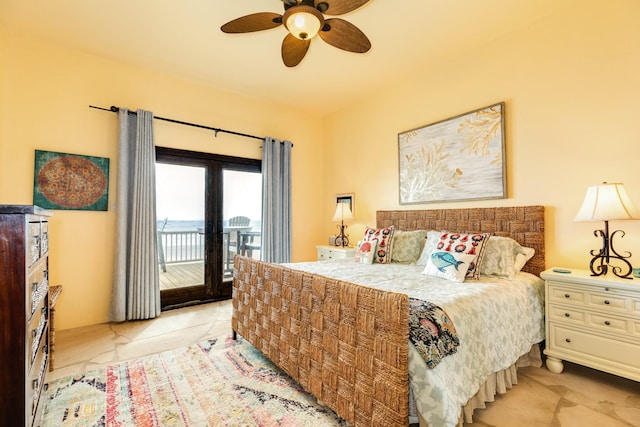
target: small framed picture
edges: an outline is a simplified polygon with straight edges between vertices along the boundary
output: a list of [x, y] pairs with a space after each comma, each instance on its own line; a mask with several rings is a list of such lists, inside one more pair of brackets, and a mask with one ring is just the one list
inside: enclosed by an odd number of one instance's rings
[[336, 195], [336, 204], [340, 203], [344, 203], [348, 204], [349, 207], [353, 215], [354, 213], [354, 195], [353, 193], [349, 193], [347, 194], [340, 194]]

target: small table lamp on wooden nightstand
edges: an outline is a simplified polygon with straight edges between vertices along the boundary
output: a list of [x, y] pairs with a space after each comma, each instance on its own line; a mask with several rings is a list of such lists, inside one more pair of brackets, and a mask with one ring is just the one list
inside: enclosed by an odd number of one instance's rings
[[[574, 221], [604, 221], [604, 230], [595, 230], [593, 235], [602, 237], [602, 249], [591, 251], [592, 259], [590, 263], [591, 276], [606, 275], [610, 267], [612, 273], [621, 278], [631, 279], [632, 267], [627, 258], [631, 258], [631, 253], [627, 251], [624, 256], [616, 252], [613, 246], [613, 237], [620, 232], [624, 237], [624, 231], [617, 230], [610, 234], [608, 220], [623, 220], [640, 219], [640, 214], [631, 201], [622, 183], [604, 183], [588, 187], [583, 203]], [[623, 266], [610, 264], [612, 260], [616, 260]]]
[[337, 226], [339, 230], [339, 234], [336, 235], [335, 241], [335, 245], [345, 247], [349, 246], [349, 241], [348, 236], [345, 232], [346, 227], [348, 226], [344, 224], [344, 220], [352, 220], [354, 217], [348, 203], [343, 203], [341, 202], [336, 204], [336, 209], [333, 217], [333, 221], [340, 221], [340, 224]]

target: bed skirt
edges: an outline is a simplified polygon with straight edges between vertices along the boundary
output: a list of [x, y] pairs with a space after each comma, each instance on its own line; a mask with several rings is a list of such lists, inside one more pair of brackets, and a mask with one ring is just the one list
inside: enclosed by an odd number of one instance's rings
[[[486, 402], [494, 402], [496, 394], [505, 394], [513, 385], [517, 384], [517, 368], [529, 366], [542, 367], [541, 353], [539, 344], [534, 344], [531, 348], [529, 352], [521, 356], [515, 363], [504, 370], [491, 374], [480, 388], [480, 390], [462, 407], [460, 416], [457, 427], [463, 427], [463, 423], [472, 423], [475, 409], [482, 409], [486, 408]], [[418, 414], [420, 427], [429, 427], [425, 420]]]

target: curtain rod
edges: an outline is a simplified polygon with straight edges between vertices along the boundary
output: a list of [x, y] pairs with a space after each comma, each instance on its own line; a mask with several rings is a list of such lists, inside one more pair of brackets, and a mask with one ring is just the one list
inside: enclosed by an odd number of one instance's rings
[[[220, 132], [256, 139], [263, 141], [265, 140], [265, 137], [261, 137], [227, 130], [218, 128], [211, 127], [203, 125], [186, 122], [173, 119], [166, 118], [158, 116], [154, 116], [153, 118], [159, 120], [190, 126], [204, 129], [213, 130], [216, 138], [219, 132]], [[118, 112], [120, 109], [120, 107], [112, 106], [108, 109], [100, 107], [89, 105], [89, 107], [105, 111]], [[129, 114], [138, 114], [134, 111], [128, 111]]]

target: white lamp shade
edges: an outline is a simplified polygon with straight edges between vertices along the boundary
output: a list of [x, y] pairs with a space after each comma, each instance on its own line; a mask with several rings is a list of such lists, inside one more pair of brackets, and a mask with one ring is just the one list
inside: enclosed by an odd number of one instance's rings
[[354, 218], [351, 210], [348, 203], [337, 203], [336, 205], [336, 209], [333, 217], [333, 221], [337, 221], [350, 220]]
[[597, 221], [620, 220], [628, 220], [640, 218], [640, 213], [632, 203], [622, 183], [604, 183], [588, 187], [586, 193], [582, 206], [573, 221]]

